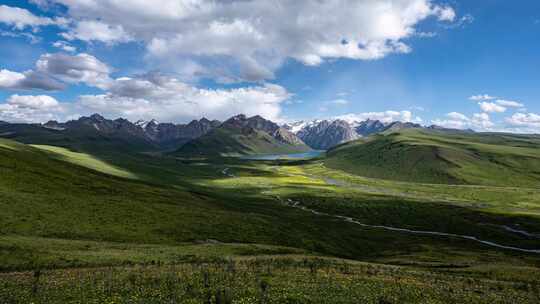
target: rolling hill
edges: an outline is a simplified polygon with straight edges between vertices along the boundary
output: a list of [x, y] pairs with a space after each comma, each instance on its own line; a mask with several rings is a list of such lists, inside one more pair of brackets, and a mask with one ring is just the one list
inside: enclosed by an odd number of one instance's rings
[[[269, 295], [279, 303], [312, 303], [323, 296], [344, 296], [344, 303], [356, 303], [360, 294], [380, 304], [389, 296], [397, 302], [418, 302], [422, 299], [453, 299], [457, 302], [492, 303], [494, 299], [511, 299], [517, 296], [531, 297], [530, 303], [534, 303], [535, 290], [522, 288], [538, 283], [538, 257], [491, 248], [469, 240], [406, 233], [359, 225], [342, 219], [349, 217], [368, 224], [474, 235], [498, 243], [536, 249], [536, 238], [522, 236], [503, 228], [503, 224], [536, 234], [539, 226], [534, 207], [535, 192], [516, 199], [516, 193], [502, 191], [521, 203], [501, 210], [514, 210], [519, 206], [527, 206], [522, 215], [495, 213], [465, 205], [426, 200], [442, 189], [436, 188], [414, 199], [393, 194], [371, 194], [355, 187], [331, 185], [307, 172], [309, 168], [285, 163], [281, 166], [234, 159], [179, 161], [166, 155], [150, 156], [145, 154], [117, 155], [111, 160], [100, 156], [47, 145], [28, 145], [0, 138], [0, 261], [0, 298], [13, 303], [65, 303], [80, 299], [82, 303], [92, 300], [113, 302], [121, 295], [147, 293], [148, 300], [158, 292], [164, 295], [160, 303], [171, 303], [170, 298], [200, 302], [207, 298], [208, 290], [232, 289], [234, 301], [259, 297], [261, 286], [271, 286]], [[514, 137], [512, 144], [528, 150], [536, 145], [526, 137]], [[319, 212], [290, 207], [282, 202], [294, 200]], [[477, 138], [484, 144], [491, 145], [500, 140], [496, 136]], [[258, 129], [255, 134], [271, 141], [277, 139]], [[295, 302], [299, 290], [310, 297]], [[307, 166], [325, 169], [316, 160]], [[494, 188], [474, 189], [489, 194]], [[344, 287], [355, 292], [343, 295]], [[340, 282], [334, 289], [327, 282]], [[228, 167], [234, 176], [222, 173]], [[339, 258], [363, 261], [359, 263]]]
[[475, 133], [446, 130], [416, 129], [405, 129], [397, 132], [387, 132], [339, 146], [329, 151], [325, 164], [329, 167], [343, 170], [347, 172], [362, 176], [403, 181], [412, 181], [426, 183], [472, 184], [483, 185], [518, 186], [528, 186], [537, 187], [540, 183], [540, 138], [536, 136], [516, 135], [492, 133]]

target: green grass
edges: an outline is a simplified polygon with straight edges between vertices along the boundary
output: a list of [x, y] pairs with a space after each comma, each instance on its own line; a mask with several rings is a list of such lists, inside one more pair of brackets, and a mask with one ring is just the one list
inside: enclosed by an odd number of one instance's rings
[[117, 242], [93, 241], [6, 235], [2, 235], [0, 239], [0, 259], [4, 262], [0, 267], [0, 271], [6, 272], [18, 270], [67, 268], [116, 266], [123, 265], [136, 265], [193, 263], [197, 263], [223, 261], [229, 258], [264, 256], [272, 255], [279, 256], [306, 255], [306, 251], [297, 248], [252, 244], [230, 243], [222, 243], [215, 240], [206, 240], [195, 243], [180, 243], [172, 245]]
[[540, 142], [537, 137], [530, 136], [491, 134], [472, 134], [461, 132], [445, 132], [411, 129], [385, 135], [379, 135], [340, 146], [328, 152], [328, 158], [324, 163], [329, 167], [341, 170], [361, 176], [402, 181], [414, 181], [424, 183], [485, 185], [538, 187], [540, 183]]
[[[185, 303], [204, 301], [209, 291], [214, 298], [217, 291], [228, 287], [237, 303], [259, 301], [261, 279], [268, 280], [270, 303], [310, 303], [325, 298], [330, 302], [355, 303], [361, 298], [367, 303], [431, 302], [482, 303], [509, 302], [532, 303], [536, 302], [540, 256], [499, 249], [460, 239], [414, 235], [363, 227], [285, 206], [281, 200], [294, 199], [313, 209], [337, 215], [351, 216], [365, 223], [473, 235], [483, 239], [525, 248], [540, 248], [540, 240], [517, 235], [502, 228], [507, 225], [540, 234], [540, 189], [526, 186], [452, 185], [396, 181], [363, 177], [329, 167], [326, 159], [309, 160], [247, 161], [234, 158], [211, 158], [191, 159], [108, 150], [86, 151], [46, 146], [31, 146], [0, 138], [0, 258], [4, 274], [0, 274], [0, 292], [9, 293], [13, 302], [60, 303], [83, 301], [129, 303], [135, 294], [151, 297], [159, 293], [158, 303], [181, 297]], [[40, 280], [38, 293], [33, 293], [33, 273], [13, 271], [47, 269]], [[519, 153], [530, 156], [532, 144], [525, 138], [516, 137]], [[229, 267], [232, 260], [237, 266], [236, 279], [231, 281]], [[203, 287], [205, 268], [211, 273], [212, 283]], [[495, 138], [477, 140], [491, 147]], [[314, 276], [310, 260], [319, 265]], [[225, 176], [222, 172], [226, 167], [235, 177]], [[174, 281], [176, 288], [166, 287]]]
[[52, 157], [71, 163], [111, 175], [120, 177], [136, 179], [138, 177], [132, 173], [117, 167], [101, 160], [91, 155], [84, 153], [79, 153], [71, 151], [65, 148], [53, 146], [43, 145], [31, 145], [34, 147], [44, 151], [50, 152]]
[[70, 128], [60, 131], [45, 128], [37, 124], [8, 124], [4, 125], [0, 125], [0, 136], [4, 138], [12, 139], [22, 143], [46, 145], [56, 146], [68, 148], [75, 151], [82, 152], [98, 153], [104, 151], [118, 151], [124, 153], [147, 151], [155, 151], [160, 150], [153, 143], [131, 135], [129, 133], [119, 134], [104, 134], [99, 132], [94, 128], [90, 126], [86, 126], [78, 128]]
[[134, 266], [117, 268], [73, 269], [58, 271], [25, 272], [0, 275], [0, 292], [7, 303], [375, 303], [536, 303], [540, 298], [537, 270], [523, 268], [523, 273], [530, 272], [524, 277], [506, 277], [491, 279], [483, 275], [473, 278], [465, 277], [458, 273], [440, 273], [424, 270], [414, 270], [404, 267], [387, 266], [329, 259], [298, 257], [277, 258], [267, 257], [251, 259], [231, 259], [212, 263], [148, 266]]

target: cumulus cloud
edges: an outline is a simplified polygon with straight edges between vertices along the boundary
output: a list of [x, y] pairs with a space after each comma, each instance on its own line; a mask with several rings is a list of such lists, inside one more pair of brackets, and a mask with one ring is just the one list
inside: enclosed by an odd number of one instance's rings
[[110, 67], [93, 56], [85, 53], [74, 55], [70, 55], [61, 53], [47, 54], [41, 55], [37, 61], [35, 70], [31, 70], [20, 73], [4, 69], [0, 70], [0, 88], [4, 89], [19, 90], [27, 90], [38, 89], [51, 91], [65, 88], [65, 83], [83, 83], [103, 89], [106, 89], [112, 80], [109, 76], [111, 69]]
[[467, 116], [461, 113], [456, 112], [452, 112], [447, 114], [447, 117], [453, 120], [460, 121], [466, 121], [468, 120]]
[[12, 27], [18, 30], [22, 30], [29, 27], [35, 30], [41, 26], [56, 24], [57, 22], [49, 18], [36, 16], [30, 12], [28, 10], [16, 7], [12, 7], [5, 5], [0, 5], [0, 22]]
[[516, 113], [512, 115], [513, 116], [507, 118], [506, 121], [509, 125], [519, 127], [523, 127], [536, 130], [536, 132], [540, 132], [540, 116], [539, 114], [529, 113]]
[[15, 90], [28, 90], [37, 89], [49, 91], [60, 90], [66, 87], [63, 84], [41, 73], [33, 71], [27, 71], [22, 73], [10, 71], [3, 68], [0, 72], [0, 89]]
[[506, 107], [502, 106], [499, 104], [491, 102], [480, 102], [479, 105], [482, 110], [483, 111], [489, 113], [495, 112], [500, 113], [502, 113], [506, 111], [507, 109]]
[[354, 122], [363, 121], [368, 119], [375, 120], [380, 120], [381, 122], [388, 123], [396, 121], [411, 122], [420, 122], [423, 120], [418, 117], [413, 117], [412, 111], [386, 111], [382, 112], [377, 112], [355, 113], [347, 114], [336, 117], [336, 118], [345, 120], [350, 122]]
[[379, 59], [393, 53], [406, 53], [412, 51], [406, 40], [415, 35], [417, 25], [430, 17], [441, 22], [453, 22], [456, 18], [455, 11], [449, 6], [437, 4], [430, 0], [384, 0], [376, 1], [338, 0], [321, 1], [305, 0], [291, 1], [237, 0], [217, 1], [165, 0], [147, 1], [129, 0], [123, 1], [49, 0], [65, 6], [75, 25], [64, 34], [64, 38], [116, 43], [134, 40], [142, 41], [146, 44], [149, 58], [166, 64], [172, 62], [195, 61], [204, 66], [217, 77], [228, 80], [234, 79], [255, 81], [273, 78], [275, 70], [279, 68], [287, 58], [293, 58], [307, 65], [318, 65], [330, 58], [345, 58], [363, 60]]
[[485, 131], [489, 130], [495, 126], [495, 125], [490, 119], [489, 115], [486, 113], [476, 113], [470, 118], [463, 114], [458, 112], [453, 112], [446, 114], [446, 119], [436, 119], [431, 121], [435, 125], [447, 128], [458, 129], [464, 129], [471, 128], [476, 130]]
[[115, 80], [106, 94], [81, 96], [79, 103], [85, 108], [94, 111], [109, 113], [113, 116], [121, 116], [136, 119], [145, 119], [156, 118], [163, 121], [184, 121], [204, 116], [215, 119], [224, 119], [242, 112], [248, 115], [261, 115], [269, 119], [280, 120], [281, 104], [291, 96], [284, 87], [272, 84], [232, 89], [201, 89], [185, 83], [175, 78], [157, 74], [149, 74], [133, 78], [120, 78]]
[[60, 34], [67, 40], [76, 40], [76, 39], [89, 42], [94, 41], [99, 41], [108, 44], [112, 44], [126, 42], [133, 40], [131, 36], [125, 31], [121, 25], [112, 26], [96, 20], [86, 20], [77, 22], [74, 28], [70, 29], [68, 32]]
[[7, 101], [8, 105], [16, 106], [21, 108], [40, 109], [48, 109], [56, 107], [59, 105], [58, 101], [52, 97], [45, 95], [30, 95], [22, 96], [15, 94], [10, 97]]
[[84, 53], [73, 55], [59, 53], [53, 54], [45, 54], [41, 56], [36, 63], [36, 69], [40, 72], [59, 79], [68, 83], [83, 83], [100, 88], [106, 88], [110, 81], [109, 74], [111, 70], [107, 65], [91, 55]]
[[203, 116], [213, 119], [225, 119], [242, 112], [248, 115], [260, 115], [275, 121], [280, 121], [281, 104], [291, 97], [290, 93], [281, 86], [267, 83], [262, 85], [232, 89], [202, 89], [183, 82], [175, 78], [158, 74], [150, 74], [129, 78], [125, 77], [111, 80], [110, 91], [103, 94], [81, 96], [75, 101], [54, 104], [50, 99], [12, 95], [0, 109], [0, 116], [2, 120], [11, 121], [25, 121], [42, 122], [44, 118], [62, 120], [69, 118], [98, 112], [110, 117], [123, 117], [133, 120], [155, 118], [162, 121], [183, 122], [199, 118]]
[[64, 110], [59, 102], [52, 97], [45, 95], [11, 95], [4, 104], [0, 104], [0, 120], [12, 122], [20, 122], [25, 123], [40, 122], [59, 118], [59, 116]]
[[486, 113], [475, 113], [472, 118], [471, 120], [472, 126], [481, 129], [488, 129], [494, 127], [495, 124], [491, 121], [489, 115]]

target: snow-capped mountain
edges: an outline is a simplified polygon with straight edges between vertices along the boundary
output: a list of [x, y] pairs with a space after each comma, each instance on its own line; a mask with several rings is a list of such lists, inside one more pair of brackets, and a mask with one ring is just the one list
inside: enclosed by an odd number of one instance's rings
[[335, 120], [333, 121], [323, 120], [321, 121], [315, 121], [303, 124], [303, 127], [299, 129], [296, 133], [297, 136], [308, 145], [314, 149], [325, 150], [342, 143], [357, 139], [359, 137], [352, 126], [344, 120]]
[[303, 141], [312, 148], [325, 150], [345, 142], [351, 141], [364, 136], [367, 136], [389, 130], [396, 131], [407, 128], [421, 128], [421, 125], [408, 122], [400, 122], [384, 123], [378, 120], [373, 120], [369, 119], [364, 121], [337, 119], [332, 120], [324, 120], [302, 121], [292, 122], [284, 125], [283, 127], [295, 134]]

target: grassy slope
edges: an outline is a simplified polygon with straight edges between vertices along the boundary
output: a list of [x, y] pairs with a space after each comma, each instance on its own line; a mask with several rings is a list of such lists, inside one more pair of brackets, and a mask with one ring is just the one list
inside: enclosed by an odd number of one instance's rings
[[158, 147], [154, 146], [150, 142], [126, 135], [125, 137], [108, 135], [103, 134], [90, 127], [63, 130], [63, 131], [48, 129], [39, 125], [23, 124], [8, 124], [6, 125], [0, 125], [0, 136], [4, 138], [12, 139], [22, 143], [47, 145], [63, 147], [78, 151], [91, 153], [105, 151], [117, 151], [125, 153], [136, 151], [153, 151], [158, 150]]
[[[248, 185], [241, 189], [217, 188], [211, 183], [194, 180], [200, 184], [186, 188], [169, 184], [158, 184], [159, 172], [154, 172], [156, 181], [122, 179], [61, 161], [38, 149], [6, 140], [0, 140], [0, 168], [3, 177], [0, 181], [1, 235], [131, 243], [148, 243], [174, 245], [179, 243], [214, 239], [223, 242], [258, 243], [298, 247], [327, 254], [350, 257], [374, 254], [363, 244], [349, 242], [359, 231], [330, 219], [312, 217], [308, 214], [279, 205], [272, 197], [262, 196]], [[381, 233], [373, 233], [366, 237], [366, 242], [383, 250], [392, 248], [383, 243], [378, 245], [380, 238], [398, 238]], [[205, 171], [213, 182], [225, 178], [215, 167], [195, 166], [194, 171]], [[25, 251], [24, 247], [16, 246], [7, 242], [0, 250], [4, 256], [16, 256]], [[246, 169], [244, 175], [260, 175], [257, 170]], [[266, 171], [265, 176], [272, 177], [271, 173]], [[403, 246], [409, 240], [403, 238]], [[137, 177], [138, 172], [129, 172]], [[167, 182], [175, 182], [171, 177]]]
[[[483, 215], [477, 211], [438, 204], [422, 204], [422, 199], [410, 200], [391, 195], [372, 195], [330, 186], [321, 181], [307, 177], [284, 175], [264, 165], [236, 161], [228, 164], [236, 178], [225, 178], [222, 173], [224, 164], [196, 163], [185, 164], [150, 158], [135, 159], [129, 165], [125, 159], [114, 164], [94, 167], [94, 158], [86, 158], [63, 149], [56, 149], [57, 156], [28, 146], [2, 140], [0, 164], [7, 177], [0, 181], [0, 203], [5, 211], [0, 216], [2, 224], [0, 234], [136, 243], [152, 243], [173, 244], [189, 241], [215, 239], [225, 242], [245, 242], [298, 247], [313, 251], [345, 257], [373, 257], [400, 244], [400, 248], [408, 252], [422, 249], [417, 244], [429, 246], [442, 245], [445, 241], [378, 231], [370, 231], [322, 217], [317, 217], [276, 204], [274, 196], [300, 198], [309, 203], [321, 203], [319, 207], [326, 208], [326, 204], [343, 200], [358, 202], [361, 212], [354, 211], [363, 219], [382, 220], [397, 225], [428, 229], [434, 227], [448, 230], [455, 218], [465, 217], [457, 226], [461, 229], [478, 230], [479, 235], [487, 235], [512, 244], [531, 246], [527, 241], [514, 239], [496, 227], [475, 227], [479, 218], [492, 223], [504, 222], [504, 218]], [[110, 167], [122, 169], [138, 179], [132, 181], [107, 175], [58, 160], [63, 159], [107, 172]], [[385, 219], [377, 216], [384, 213], [387, 206], [395, 216]], [[423, 221], [431, 211], [438, 215], [436, 221]], [[478, 248], [475, 244], [464, 243], [465, 247]], [[351, 241], [360, 238], [362, 242]]]
[[177, 153], [180, 155], [197, 156], [201, 155], [206, 156], [235, 156], [249, 154], [271, 154], [286, 153], [303, 152], [310, 149], [304, 145], [299, 146], [289, 145], [280, 142], [271, 136], [264, 132], [255, 130], [248, 131], [244, 130], [229, 128], [217, 128], [205, 135], [188, 143], [179, 149]]
[[509, 185], [537, 187], [540, 183], [540, 138], [532, 136], [527, 136], [496, 134], [471, 134], [459, 132], [443, 132], [412, 129], [386, 135], [378, 135], [371, 138], [342, 145], [328, 152], [328, 158], [324, 163], [329, 167], [339, 169], [362, 176], [404, 181], [412, 181], [428, 183], [456, 184], [497, 185]]
[[[318, 164], [274, 166], [280, 162], [243, 162], [232, 160], [225, 164], [208, 161], [183, 163], [173, 159], [134, 155], [91, 156], [62, 149], [39, 146], [47, 151], [5, 140], [0, 140], [0, 208], [4, 211], [0, 215], [0, 256], [4, 269], [59, 266], [112, 265], [131, 263], [201, 261], [227, 256], [316, 252], [355, 259], [428, 267], [427, 276], [439, 275], [449, 281], [456, 281], [447, 271], [456, 272], [456, 279], [465, 275], [483, 278], [475, 283], [476, 289], [491, 288], [484, 284], [496, 278], [514, 282], [518, 279], [534, 283], [538, 260], [531, 255], [502, 251], [465, 241], [417, 236], [363, 228], [281, 206], [272, 198], [277, 195], [296, 199], [313, 208], [337, 214], [351, 215], [368, 223], [473, 234], [488, 239], [512, 245], [536, 248], [538, 241], [518, 237], [495, 225], [519, 222], [528, 231], [539, 231], [540, 222], [536, 213], [525, 216], [525, 211], [535, 212], [535, 189], [531, 195], [519, 196], [521, 189], [475, 188], [471, 197], [460, 189], [412, 184], [403, 185], [386, 181], [374, 186], [395, 191], [374, 193], [371, 188], [336, 187], [310, 175], [324, 176], [330, 172], [320, 171]], [[237, 243], [260, 243], [301, 248], [305, 250], [235, 244], [183, 244], [189, 242], [208, 239]], [[411, 293], [418, 284], [435, 291], [443, 284], [424, 285], [429, 281], [412, 278]], [[481, 205], [494, 189], [500, 193], [492, 209]], [[134, 181], [103, 174], [114, 173], [114, 168], [129, 173]], [[224, 178], [220, 171], [227, 166], [237, 178]], [[501, 196], [520, 201], [520, 205], [504, 205]], [[290, 273], [268, 275], [276, 282], [287, 278]], [[518, 217], [506, 215], [517, 206], [523, 211]], [[441, 298], [452, 295], [439, 290], [436, 297]], [[445, 201], [437, 201], [436, 195], [445, 197]], [[380, 266], [374, 266], [374, 272], [381, 273]], [[388, 278], [395, 277], [395, 272], [387, 272]], [[328, 295], [341, 294], [337, 288]], [[317, 289], [311, 288], [303, 291], [308, 294]], [[366, 291], [366, 297], [378, 293]], [[464, 296], [474, 295], [474, 288]], [[381, 279], [380, 286], [389, 286]], [[404, 193], [414, 188], [415, 193]]]

